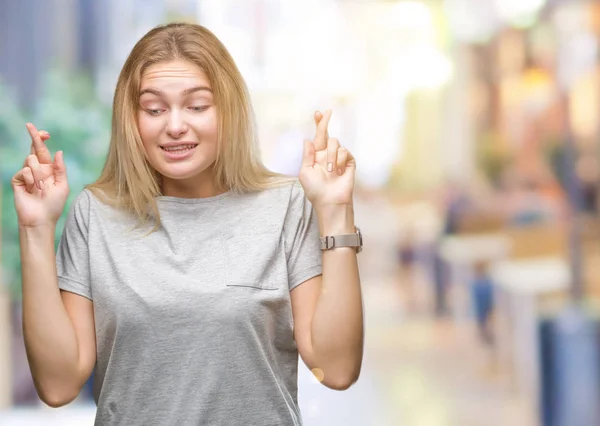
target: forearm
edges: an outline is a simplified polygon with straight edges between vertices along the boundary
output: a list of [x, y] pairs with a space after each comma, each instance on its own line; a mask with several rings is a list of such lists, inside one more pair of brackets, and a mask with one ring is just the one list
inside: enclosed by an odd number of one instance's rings
[[54, 228], [21, 228], [20, 233], [22, 272], [23, 316], [23, 329], [25, 345], [31, 372], [40, 394], [57, 394], [64, 395], [74, 391], [77, 380], [78, 350], [77, 339], [74, 328], [63, 304], [58, 287], [54, 247]]
[[[363, 305], [356, 251], [354, 248], [341, 247], [323, 252], [323, 265], [322, 288], [312, 321], [312, 347], [315, 358], [327, 376], [340, 378], [353, 381], [358, 377], [362, 361], [364, 336], [363, 329]], [[334, 208], [318, 212], [320, 232], [322, 236], [355, 233], [353, 206]]]

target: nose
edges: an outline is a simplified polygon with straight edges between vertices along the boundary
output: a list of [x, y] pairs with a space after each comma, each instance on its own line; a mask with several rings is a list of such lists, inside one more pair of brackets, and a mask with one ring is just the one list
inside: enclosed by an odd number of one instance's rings
[[181, 113], [177, 110], [173, 110], [170, 114], [168, 122], [166, 131], [169, 136], [175, 139], [179, 138], [187, 133], [188, 129], [188, 125], [183, 118]]

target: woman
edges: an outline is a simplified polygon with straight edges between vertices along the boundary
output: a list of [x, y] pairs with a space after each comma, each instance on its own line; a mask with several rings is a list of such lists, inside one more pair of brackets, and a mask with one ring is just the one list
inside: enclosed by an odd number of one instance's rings
[[[96, 425], [301, 425], [297, 399], [297, 354], [327, 387], [343, 390], [359, 378], [363, 344], [363, 310], [357, 262], [358, 241], [353, 214], [354, 158], [326, 133], [331, 111], [316, 114], [317, 130], [314, 141], [305, 141], [302, 168], [297, 181], [268, 171], [259, 159], [249, 95], [241, 76], [227, 50], [213, 34], [199, 25], [172, 24], [152, 29], [134, 47], [121, 72], [114, 97], [112, 135], [107, 161], [100, 178], [78, 195], [70, 210], [56, 256], [53, 250], [53, 235], [69, 192], [62, 151], [52, 158], [44, 142], [50, 136], [27, 124], [32, 140], [32, 153], [12, 181], [19, 221], [23, 280], [24, 334], [29, 363], [40, 398], [54, 408], [74, 400], [94, 369], [94, 394], [97, 407]], [[319, 237], [338, 236], [333, 249], [324, 249]], [[333, 239], [328, 237], [325, 248], [332, 246]]]

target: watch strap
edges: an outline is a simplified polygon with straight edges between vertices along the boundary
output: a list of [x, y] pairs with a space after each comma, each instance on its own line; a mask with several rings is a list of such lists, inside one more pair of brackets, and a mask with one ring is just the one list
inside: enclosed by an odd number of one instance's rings
[[362, 248], [362, 236], [360, 232], [357, 227], [357, 233], [338, 235], [321, 237], [320, 240], [321, 250], [330, 250], [334, 248], [341, 247], [352, 247], [356, 248], [358, 253]]

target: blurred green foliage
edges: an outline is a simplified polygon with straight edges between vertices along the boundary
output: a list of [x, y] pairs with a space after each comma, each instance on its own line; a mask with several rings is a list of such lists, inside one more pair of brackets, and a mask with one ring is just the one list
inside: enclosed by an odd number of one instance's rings
[[10, 291], [14, 298], [19, 299], [21, 295], [21, 279], [17, 216], [14, 208], [13, 195], [10, 185], [11, 178], [20, 168], [29, 152], [31, 142], [24, 124], [28, 121], [34, 123], [38, 129], [48, 131], [52, 138], [46, 143], [53, 155], [58, 150], [63, 150], [71, 191], [65, 210], [57, 226], [56, 243], [60, 237], [68, 209], [72, 201], [85, 185], [92, 182], [98, 177], [105, 160], [110, 136], [111, 108], [98, 101], [92, 79], [86, 74], [70, 74], [55, 70], [47, 74], [43, 90], [33, 112], [22, 111], [11, 98], [7, 89], [0, 84], [0, 184], [2, 188], [2, 278], [0, 282], [8, 285]]

